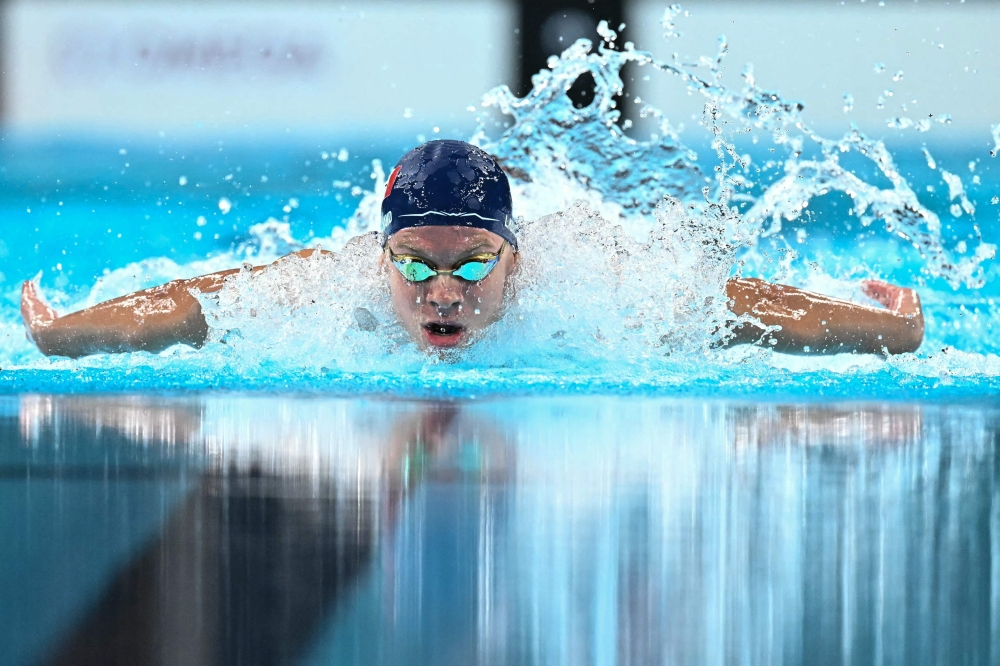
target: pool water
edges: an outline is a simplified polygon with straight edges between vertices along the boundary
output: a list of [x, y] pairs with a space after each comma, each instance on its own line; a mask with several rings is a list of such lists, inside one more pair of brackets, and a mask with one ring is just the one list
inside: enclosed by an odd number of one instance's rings
[[546, 398], [419, 402], [263, 396], [31, 396], [0, 400], [2, 524], [0, 663], [97, 664], [322, 664], [580, 664], [630, 663], [729, 664], [993, 664], [1000, 660], [1000, 415], [995, 406], [874, 403], [755, 403], [629, 398]]

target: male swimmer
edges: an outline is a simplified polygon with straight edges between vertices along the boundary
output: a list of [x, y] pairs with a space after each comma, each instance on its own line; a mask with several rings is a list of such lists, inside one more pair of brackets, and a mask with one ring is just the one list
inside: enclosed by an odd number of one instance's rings
[[[389, 177], [382, 209], [385, 272], [395, 313], [410, 336], [423, 349], [459, 347], [474, 341], [477, 333], [502, 317], [510, 277], [519, 265], [519, 247], [513, 230], [511, 193], [507, 177], [495, 159], [481, 149], [461, 141], [441, 140], [426, 143], [404, 156]], [[786, 353], [899, 353], [915, 351], [923, 341], [924, 321], [917, 292], [880, 281], [865, 281], [863, 291], [885, 308], [866, 306], [756, 279], [730, 279], [725, 286], [731, 311], [736, 315], [750, 314], [766, 327], [774, 327], [766, 337], [757, 325], [735, 326], [727, 344], [761, 344]], [[43, 301], [33, 281], [23, 283], [21, 309], [28, 336], [44, 354], [77, 358], [90, 354], [140, 351], [157, 352], [179, 343], [199, 347], [205, 343], [209, 330], [199, 302], [192, 292], [209, 293], [218, 291], [235, 269], [184, 280], [178, 280], [61, 316]], [[306, 258], [317, 250], [303, 250], [294, 254]]]

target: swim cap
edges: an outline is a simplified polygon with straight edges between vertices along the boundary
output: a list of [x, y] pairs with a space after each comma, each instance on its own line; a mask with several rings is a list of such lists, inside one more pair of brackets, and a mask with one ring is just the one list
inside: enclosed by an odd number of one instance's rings
[[483, 229], [501, 236], [516, 250], [518, 245], [513, 231], [511, 191], [507, 177], [495, 159], [483, 150], [465, 142], [450, 140], [435, 140], [417, 147], [402, 158], [389, 177], [382, 205], [382, 229], [386, 239], [402, 229], [426, 226], [463, 226]]

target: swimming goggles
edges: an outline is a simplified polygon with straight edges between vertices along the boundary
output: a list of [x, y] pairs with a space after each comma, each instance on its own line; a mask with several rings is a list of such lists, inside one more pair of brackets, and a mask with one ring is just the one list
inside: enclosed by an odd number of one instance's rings
[[422, 282], [440, 274], [449, 274], [468, 282], [477, 282], [486, 278], [495, 267], [507, 243], [504, 241], [497, 253], [481, 253], [463, 260], [455, 268], [448, 270], [438, 268], [426, 260], [413, 255], [395, 254], [388, 250], [391, 261], [407, 281]]

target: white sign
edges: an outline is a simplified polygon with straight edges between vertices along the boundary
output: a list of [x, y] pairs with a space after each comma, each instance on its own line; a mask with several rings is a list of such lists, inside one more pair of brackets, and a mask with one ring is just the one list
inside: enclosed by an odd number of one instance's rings
[[439, 0], [330, 3], [298, 2], [265, 3], [209, 2], [69, 2], [16, 0], [5, 5], [3, 55], [4, 122], [14, 128], [180, 129], [204, 127], [281, 129], [287, 126], [346, 129], [410, 126], [426, 131], [428, 122], [467, 127], [474, 121], [466, 109], [491, 87], [511, 81], [514, 70], [514, 14], [511, 6], [500, 0]]

